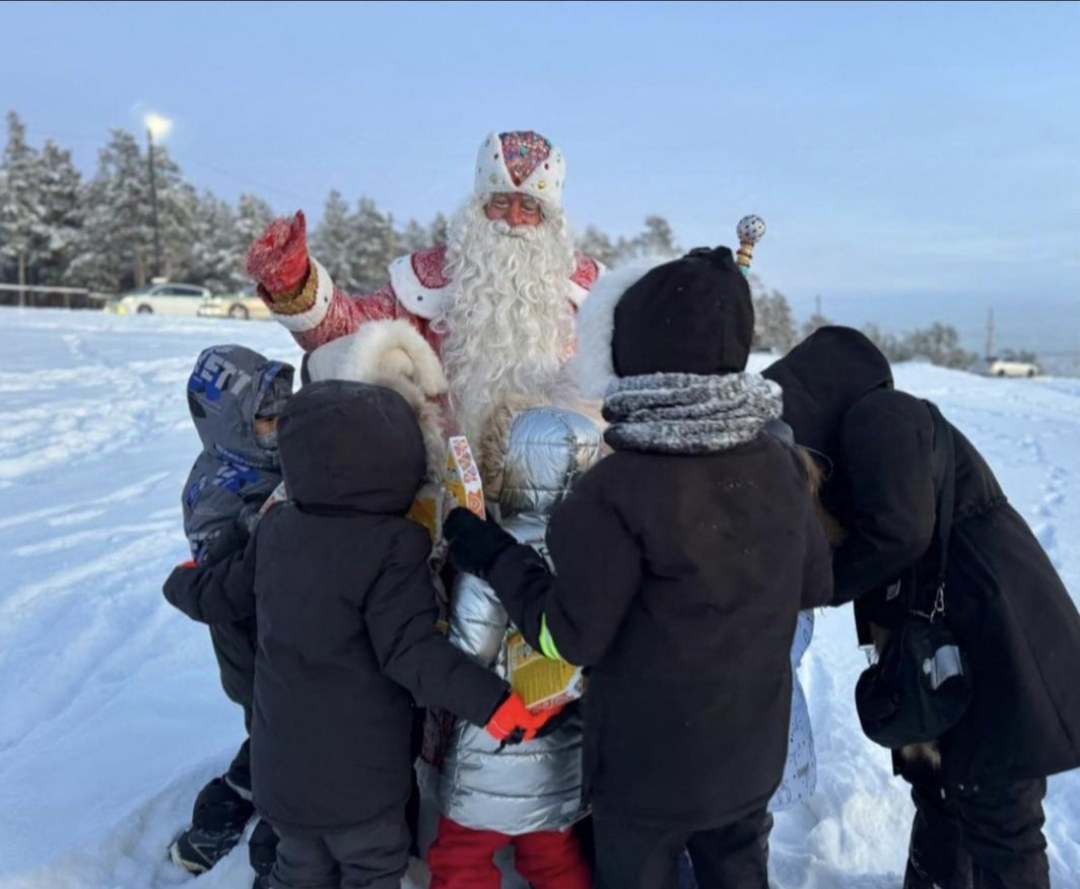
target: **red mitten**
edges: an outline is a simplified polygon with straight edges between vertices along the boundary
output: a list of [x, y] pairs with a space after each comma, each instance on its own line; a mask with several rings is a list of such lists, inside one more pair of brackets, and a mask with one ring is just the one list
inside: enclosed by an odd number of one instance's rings
[[265, 232], [251, 247], [246, 258], [246, 270], [272, 296], [292, 295], [304, 285], [309, 272], [309, 264], [306, 240], [306, 220], [302, 211], [298, 211], [292, 219], [284, 218], [276, 219], [268, 227]]
[[516, 743], [534, 739], [541, 728], [558, 713], [560, 708], [554, 708], [536, 713], [529, 710], [520, 696], [516, 693], [510, 693], [489, 720], [485, 727], [486, 731], [494, 738], [504, 743]]

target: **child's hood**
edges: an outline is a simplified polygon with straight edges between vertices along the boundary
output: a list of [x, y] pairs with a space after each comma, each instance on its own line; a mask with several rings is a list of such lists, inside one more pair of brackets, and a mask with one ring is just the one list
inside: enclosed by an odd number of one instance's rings
[[402, 395], [386, 387], [329, 379], [304, 386], [289, 401], [278, 423], [278, 440], [285, 483], [291, 500], [314, 511], [405, 515], [422, 483], [426, 466], [424, 441], [414, 412]]
[[524, 411], [515, 418], [510, 430], [503, 468], [503, 482], [499, 497], [499, 504], [503, 515], [508, 516], [526, 512], [548, 514], [564, 499], [578, 478], [602, 457], [602, 435], [595, 424], [577, 412], [551, 407], [540, 407]]
[[292, 392], [294, 372], [292, 365], [270, 359], [248, 348], [237, 345], [220, 345], [208, 348], [201, 353], [187, 384], [188, 403], [194, 423], [206, 451], [215, 456], [239, 461], [257, 467], [272, 468], [277, 466], [277, 455], [260, 447], [254, 438], [253, 419], [262, 407], [272, 402], [283, 404]]

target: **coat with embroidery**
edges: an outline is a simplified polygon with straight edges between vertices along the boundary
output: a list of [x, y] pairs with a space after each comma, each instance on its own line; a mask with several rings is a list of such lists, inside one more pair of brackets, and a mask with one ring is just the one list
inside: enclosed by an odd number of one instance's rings
[[[350, 296], [336, 286], [325, 268], [314, 257], [310, 257], [309, 280], [300, 295], [287, 303], [266, 301], [277, 320], [288, 329], [305, 352], [310, 352], [340, 337], [355, 333], [364, 323], [407, 319], [439, 355], [442, 337], [431, 327], [452, 284], [445, 271], [447, 248], [442, 245], [400, 257], [389, 264], [389, 282], [370, 295]], [[579, 255], [576, 268], [568, 283], [567, 299], [577, 308], [603, 269], [596, 260]]]

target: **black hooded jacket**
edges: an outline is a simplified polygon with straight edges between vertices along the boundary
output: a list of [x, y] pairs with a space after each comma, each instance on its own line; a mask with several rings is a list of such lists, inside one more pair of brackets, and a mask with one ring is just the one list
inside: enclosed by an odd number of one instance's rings
[[323, 833], [355, 827], [405, 803], [410, 793], [412, 701], [447, 709], [477, 724], [485, 725], [508, 689], [505, 683], [454, 648], [436, 628], [437, 606], [427, 563], [430, 547], [427, 531], [404, 517], [420, 485], [425, 467], [424, 446], [414, 415], [403, 398], [387, 388], [331, 380], [306, 386], [290, 400], [279, 422], [279, 445], [286, 485], [292, 500], [268, 511], [244, 552], [212, 567], [176, 569], [165, 584], [166, 598], [194, 619], [209, 623], [241, 619], [257, 609], [258, 644], [251, 754], [254, 801], [261, 815], [293, 830]]
[[[964, 435], [953, 427], [956, 472], [955, 517], [947, 556], [946, 619], [970, 659], [975, 699], [961, 723], [941, 740], [943, 778], [952, 785], [1020, 781], [1075, 768], [1080, 759], [1080, 615], [1039, 542], [1005, 496], [987, 463]], [[931, 415], [923, 401], [895, 389], [887, 360], [865, 336], [849, 328], [827, 327], [818, 331], [763, 373], [784, 389], [784, 419], [793, 429], [797, 442], [816, 451], [825, 464], [827, 478], [821, 500], [848, 534], [833, 556], [835, 604], [856, 600], [857, 614], [887, 626], [899, 613], [885, 605], [885, 588], [911, 568], [920, 576], [931, 576], [938, 492], [943, 480], [933, 470], [934, 427]]]

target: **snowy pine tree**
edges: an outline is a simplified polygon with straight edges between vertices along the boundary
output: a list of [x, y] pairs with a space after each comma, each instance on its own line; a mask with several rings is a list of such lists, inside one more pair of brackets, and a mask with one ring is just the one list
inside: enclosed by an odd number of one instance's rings
[[380, 212], [373, 201], [367, 198], [360, 198], [352, 221], [352, 237], [350, 243], [351, 268], [353, 279], [352, 289], [365, 293], [375, 290], [386, 282], [388, 265], [400, 254], [397, 235], [393, 227], [391, 219]]
[[[155, 175], [162, 256], [160, 275], [171, 280], [193, 282], [191, 269], [196, 238], [195, 219], [199, 211], [199, 196], [193, 187], [183, 179], [180, 169], [163, 146], [154, 145]], [[148, 176], [149, 164], [147, 159], [145, 166]]]
[[7, 115], [8, 139], [4, 150], [0, 182], [0, 257], [7, 272], [4, 276], [21, 285], [29, 284], [34, 248], [47, 241], [47, 233], [44, 228], [39, 179], [40, 167], [37, 153], [26, 141], [25, 126], [15, 113], [11, 112]]
[[900, 342], [894, 335], [885, 333], [875, 324], [866, 324], [862, 329], [862, 333], [891, 361], [906, 360], [912, 356], [905, 354]]
[[432, 245], [444, 245], [448, 243], [449, 239], [449, 222], [441, 212], [437, 214], [430, 227], [430, 241]]
[[238, 249], [243, 256], [251, 246], [264, 232], [274, 218], [274, 212], [271, 206], [264, 200], [249, 193], [244, 193], [239, 196], [237, 211], [236, 234], [238, 241]]
[[749, 281], [755, 314], [753, 346], [754, 350], [765, 350], [784, 354], [792, 348], [796, 339], [796, 330], [789, 303], [786, 298], [776, 290], [768, 291], [756, 275], [749, 275]]
[[645, 218], [645, 231], [630, 239], [620, 236], [613, 246], [607, 236], [593, 229], [598, 244], [602, 247], [607, 246], [610, 263], [604, 263], [613, 266], [641, 258], [655, 258], [668, 259], [677, 257], [683, 252], [675, 241], [671, 226], [663, 216], [652, 215]]
[[962, 369], [967, 369], [975, 363], [977, 356], [961, 347], [957, 330], [954, 327], [937, 322], [928, 328], [915, 330], [906, 335], [899, 346], [905, 358], [924, 358], [939, 366]]
[[238, 264], [234, 280], [235, 286], [241, 290], [254, 288], [254, 283], [243, 268], [244, 259], [248, 251], [254, 243], [265, 231], [274, 218], [274, 210], [265, 200], [249, 193], [242, 193], [239, 198], [236, 212], [235, 241], [235, 248], [238, 258]]
[[805, 339], [821, 328], [827, 326], [831, 326], [834, 322], [825, 316], [819, 311], [815, 311], [803, 325], [801, 331], [801, 339]]
[[43, 284], [60, 284], [65, 281], [67, 270], [78, 244], [85, 214], [82, 199], [82, 177], [72, 162], [70, 152], [49, 141], [45, 145], [38, 159], [42, 236], [35, 248], [38, 281]]
[[[82, 285], [113, 292], [144, 284], [158, 273], [154, 242], [154, 224], [148, 159], [135, 136], [124, 130], [113, 130], [109, 144], [100, 152], [98, 172], [83, 191], [83, 203], [86, 213], [77, 255], [68, 272], [69, 279]], [[196, 238], [195, 221], [199, 205], [198, 194], [183, 179], [181, 172], [164, 147], [154, 145], [157, 219], [161, 248], [161, 276], [174, 279], [185, 278], [197, 264], [193, 257]]]
[[99, 154], [99, 169], [84, 191], [85, 219], [78, 253], [69, 270], [69, 278], [81, 285], [109, 292], [117, 292], [147, 283], [153, 259], [151, 216], [148, 174], [135, 137], [126, 131], [114, 130], [109, 143]]
[[311, 252], [327, 270], [334, 282], [347, 291], [354, 290], [357, 286], [354, 268], [353, 242], [354, 238], [353, 223], [349, 210], [349, 205], [338, 190], [332, 190], [326, 199], [322, 217], [311, 238]]
[[242, 256], [237, 235], [237, 213], [228, 202], [207, 192], [196, 200], [192, 217], [192, 240], [189, 259], [185, 274], [185, 280], [206, 286], [216, 293], [232, 293], [241, 290], [246, 279], [242, 266]]
[[683, 252], [675, 242], [673, 231], [667, 220], [663, 216], [653, 215], [645, 218], [645, 230], [636, 240], [637, 247], [641, 255], [675, 258]]
[[427, 249], [433, 246], [431, 229], [427, 229], [413, 218], [400, 234], [398, 238], [400, 249], [403, 254], [416, 252]]
[[576, 239], [576, 247], [579, 252], [600, 262], [606, 266], [611, 267], [617, 264], [619, 257], [618, 252], [608, 236], [593, 226], [588, 226], [584, 231], [581, 236]]

